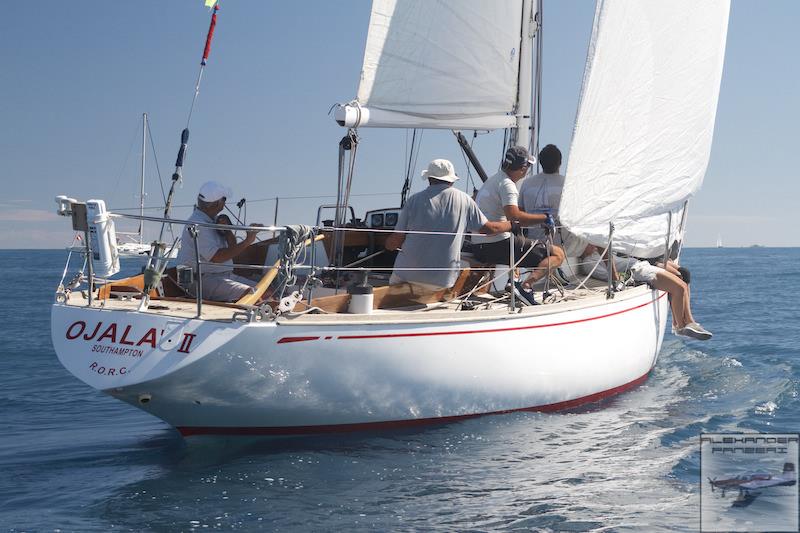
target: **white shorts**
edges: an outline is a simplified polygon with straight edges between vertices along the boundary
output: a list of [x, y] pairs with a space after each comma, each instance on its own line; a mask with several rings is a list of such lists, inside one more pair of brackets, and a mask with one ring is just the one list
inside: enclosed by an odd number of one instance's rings
[[202, 284], [203, 298], [209, 300], [227, 302], [234, 302], [246, 294], [251, 294], [255, 292], [254, 287], [256, 283], [246, 278], [230, 273], [204, 274], [202, 278]]
[[634, 281], [646, 283], [650, 283], [654, 282], [658, 273], [664, 270], [653, 265], [646, 261], [639, 261], [631, 266], [631, 274]]

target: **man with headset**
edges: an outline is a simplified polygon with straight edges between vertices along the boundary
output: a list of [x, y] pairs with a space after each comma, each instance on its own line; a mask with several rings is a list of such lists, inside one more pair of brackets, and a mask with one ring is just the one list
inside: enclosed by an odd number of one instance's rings
[[519, 194], [516, 183], [524, 178], [535, 161], [524, 146], [512, 146], [507, 150], [499, 171], [485, 182], [476, 197], [477, 205], [490, 221], [510, 221], [514, 229], [513, 234], [508, 232], [487, 236], [476, 236], [472, 238], [474, 255], [479, 261], [490, 264], [507, 264], [510, 260], [510, 249], [513, 241], [513, 261], [518, 267], [534, 269], [527, 279], [521, 282], [515, 282], [516, 292], [530, 304], [536, 304], [530, 287], [560, 265], [565, 257], [562, 249], [558, 246], [548, 247], [546, 243], [533, 241], [519, 234], [518, 227], [544, 224], [550, 231], [554, 226], [552, 215], [527, 213], [519, 208]]

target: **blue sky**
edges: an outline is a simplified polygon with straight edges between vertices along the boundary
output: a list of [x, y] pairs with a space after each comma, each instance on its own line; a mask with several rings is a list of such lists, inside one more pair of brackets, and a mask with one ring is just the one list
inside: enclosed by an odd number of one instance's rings
[[[161, 174], [168, 181], [191, 99], [209, 17], [200, 0], [178, 2], [89, 0], [79, 3], [29, 1], [6, 3], [0, 23], [1, 75], [0, 177], [5, 193], [0, 201], [0, 248], [57, 248], [70, 243], [69, 222], [54, 215], [54, 195], [65, 194], [81, 199], [104, 198], [113, 210], [138, 205], [139, 122], [143, 111], [149, 113]], [[331, 105], [354, 98], [370, 12], [367, 0], [293, 2], [228, 0], [221, 5], [215, 41], [191, 127], [190, 150], [176, 204], [191, 205], [201, 182], [214, 178], [232, 185], [236, 197], [248, 198], [248, 221], [272, 222], [274, 203], [265, 198], [336, 194], [337, 143], [343, 132], [327, 114]], [[800, 3], [792, 0], [749, 1], [733, 0], [726, 58], [712, 155], [704, 186], [690, 205], [687, 245], [711, 246], [720, 234], [726, 245], [800, 246], [795, 204], [800, 194], [800, 173], [795, 166], [800, 118], [800, 68], [797, 61]], [[567, 156], [595, 2], [545, 0], [543, 143], [559, 144]], [[360, 194], [389, 193], [385, 196], [357, 196], [356, 209], [396, 206], [405, 170], [405, 131], [363, 130], [353, 192]], [[447, 157], [466, 175], [464, 162], [449, 132], [425, 132], [415, 175], [434, 157]], [[278, 222], [313, 222], [320, 199], [282, 200]], [[501, 135], [479, 136], [475, 148], [487, 168], [496, 167]], [[147, 178], [148, 206], [161, 206], [161, 193], [152, 163]], [[180, 207], [173, 216], [188, 216], [188, 208]], [[425, 185], [416, 179], [415, 190]]]

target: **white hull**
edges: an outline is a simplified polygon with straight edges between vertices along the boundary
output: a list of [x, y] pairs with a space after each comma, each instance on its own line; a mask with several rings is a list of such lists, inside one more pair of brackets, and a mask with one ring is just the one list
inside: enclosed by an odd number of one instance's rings
[[167, 421], [185, 434], [292, 434], [355, 430], [448, 421], [461, 417], [518, 410], [558, 410], [601, 399], [643, 382], [655, 364], [668, 318], [666, 294], [639, 287], [620, 292], [612, 301], [597, 297], [578, 304], [557, 304], [527, 308], [520, 314], [474, 311], [440, 314], [403, 313], [403, 318], [390, 321], [387, 315], [352, 315], [339, 319], [320, 316], [274, 322], [248, 322], [178, 318], [158, 314], [54, 304], [52, 311], [52, 338], [59, 360], [74, 375], [90, 385]]

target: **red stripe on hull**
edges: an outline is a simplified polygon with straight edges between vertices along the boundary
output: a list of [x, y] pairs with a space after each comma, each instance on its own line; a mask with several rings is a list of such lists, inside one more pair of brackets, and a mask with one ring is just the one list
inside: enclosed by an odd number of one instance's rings
[[276, 344], [290, 343], [308, 341], [317, 340], [321, 337], [317, 336], [306, 336], [304, 337], [284, 337], [278, 340]]
[[567, 325], [591, 321], [618, 315], [644, 307], [652, 304], [664, 297], [667, 293], [663, 291], [660, 296], [648, 302], [626, 309], [603, 315], [581, 319], [547, 324], [480, 330], [447, 331], [441, 332], [406, 333], [363, 335], [346, 335], [338, 336], [337, 339], [343, 340], [389, 338], [412, 337], [440, 336], [504, 332], [534, 329]]
[[504, 410], [482, 413], [452, 416], [348, 424], [301, 426], [271, 427], [176, 427], [183, 437], [202, 435], [275, 436], [305, 435], [335, 433], [346, 433], [362, 431], [375, 431], [396, 429], [438, 424], [445, 424], [488, 415], [507, 414], [517, 412], [552, 412], [566, 410], [605, 399], [636, 387], [646, 381], [649, 376], [649, 372], [630, 382], [614, 388], [571, 400], [531, 407]]

